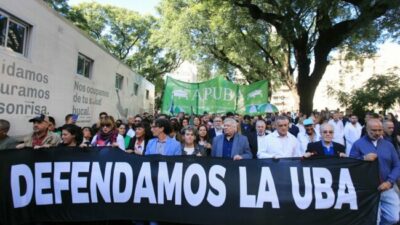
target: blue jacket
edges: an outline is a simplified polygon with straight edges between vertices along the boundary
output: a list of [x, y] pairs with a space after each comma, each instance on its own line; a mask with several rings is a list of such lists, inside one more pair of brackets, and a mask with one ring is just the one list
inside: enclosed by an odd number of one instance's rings
[[[247, 137], [240, 134], [236, 133], [233, 140], [233, 145], [231, 153], [231, 157], [232, 159], [235, 155], [239, 155], [243, 157], [243, 159], [250, 159], [252, 158], [252, 154], [250, 149], [249, 144]], [[222, 157], [223, 153], [223, 144], [225, 136], [226, 135], [220, 135], [216, 137], [215, 137], [213, 141], [211, 155], [213, 157]]]
[[374, 153], [378, 155], [380, 177], [382, 181], [388, 181], [392, 183], [392, 184], [396, 182], [400, 175], [400, 163], [398, 155], [394, 147], [391, 143], [384, 139], [380, 138], [377, 143], [377, 147], [374, 146], [371, 139], [366, 135], [355, 142], [352, 147], [350, 153], [350, 157], [358, 159], [363, 159], [364, 156], [370, 153]]
[[[167, 137], [164, 151], [166, 156], [182, 155], [181, 146], [181, 144], [177, 141], [176, 140], [169, 137]], [[159, 154], [156, 149], [158, 138], [154, 138], [148, 141], [150, 142], [147, 145], [145, 155], [150, 155]]]

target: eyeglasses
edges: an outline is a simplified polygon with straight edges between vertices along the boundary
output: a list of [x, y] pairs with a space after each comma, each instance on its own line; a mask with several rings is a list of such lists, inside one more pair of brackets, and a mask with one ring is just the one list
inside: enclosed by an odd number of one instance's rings
[[332, 134], [335, 132], [331, 131], [323, 131], [324, 134], [329, 134], [327, 133]]
[[134, 120], [134, 122], [141, 122], [141, 120]]

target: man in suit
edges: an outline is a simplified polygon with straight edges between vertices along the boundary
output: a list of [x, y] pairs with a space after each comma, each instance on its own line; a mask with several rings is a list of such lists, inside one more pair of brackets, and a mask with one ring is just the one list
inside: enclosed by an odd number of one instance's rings
[[213, 157], [232, 158], [233, 160], [250, 159], [252, 158], [252, 153], [251, 153], [247, 137], [246, 137], [238, 133], [237, 132], [238, 123], [234, 119], [230, 118], [226, 118], [224, 121], [224, 134], [219, 136], [215, 137], [213, 141], [212, 148], [211, 156]]
[[266, 135], [267, 137], [266, 130], [266, 122], [263, 120], [257, 120], [256, 125], [256, 131], [251, 133], [247, 135], [251, 151], [253, 155], [253, 158], [256, 158], [258, 149], [258, 146], [262, 146], [266, 144]]
[[306, 152], [303, 156], [307, 158], [313, 156], [333, 156], [346, 157], [345, 151], [345, 147], [342, 144], [338, 143], [332, 141], [334, 136], [334, 127], [329, 123], [325, 123], [321, 125], [320, 129], [322, 137], [321, 136], [321, 141], [310, 143], [308, 144]]
[[254, 128], [252, 124], [251, 123], [251, 117], [248, 115], [244, 115], [243, 120], [240, 124], [241, 128], [241, 131], [243, 135], [247, 136], [254, 131]]
[[181, 155], [182, 153], [181, 148], [181, 144], [177, 141], [176, 140], [169, 137], [169, 135], [172, 129], [171, 128], [170, 122], [166, 119], [158, 119], [153, 122], [153, 123], [151, 127], [151, 130], [155, 138], [151, 139], [147, 145], [146, 152], [145, 150], [145, 155], [152, 155], [156, 154], [170, 156], [177, 155]]
[[209, 129], [208, 134], [209, 137], [211, 142], [211, 144], [214, 138], [215, 137], [223, 134], [222, 117], [218, 116], [215, 116], [213, 120], [213, 128]]

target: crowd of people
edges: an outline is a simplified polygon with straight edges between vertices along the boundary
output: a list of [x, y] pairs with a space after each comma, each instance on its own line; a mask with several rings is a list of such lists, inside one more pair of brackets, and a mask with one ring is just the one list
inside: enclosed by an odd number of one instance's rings
[[197, 157], [216, 157], [229, 158], [233, 160], [296, 157], [312, 158], [319, 157], [349, 157], [371, 161], [378, 160], [379, 164], [380, 178], [382, 182], [378, 188], [381, 193], [379, 224], [395, 224], [399, 219], [399, 196], [394, 189], [400, 176], [399, 146], [400, 140], [400, 124], [395, 116], [391, 113], [385, 115], [367, 112], [361, 126], [356, 115], [348, 115], [344, 116], [342, 112], [325, 110], [320, 112], [315, 112], [309, 115], [286, 113], [258, 116], [240, 115], [229, 112], [223, 115], [205, 113], [201, 116], [181, 114], [170, 116], [164, 114], [152, 115], [147, 113], [130, 117], [125, 121], [117, 119], [105, 112], [99, 114], [98, 122], [90, 126], [82, 127], [76, 126], [77, 116], [72, 114], [65, 115], [65, 124], [57, 128], [53, 117], [45, 115], [39, 115], [29, 120], [33, 125], [33, 132], [26, 137], [22, 143], [7, 135], [11, 125], [9, 121], [0, 119], [0, 150], [5, 149], [30, 147], [36, 149], [57, 146], [64, 146], [85, 148], [95, 146], [110, 146], [115, 147], [129, 154], [144, 155], [152, 155], [156, 154], [169, 156], [184, 155], [189, 155]]

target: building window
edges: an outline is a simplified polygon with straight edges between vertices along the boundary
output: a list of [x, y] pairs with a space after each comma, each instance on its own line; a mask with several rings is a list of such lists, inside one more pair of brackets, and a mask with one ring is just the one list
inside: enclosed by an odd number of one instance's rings
[[81, 75], [87, 78], [90, 78], [90, 76], [93, 64], [93, 60], [79, 53], [78, 57], [77, 74]]
[[138, 94], [139, 85], [136, 83], [134, 83], [134, 95], [137, 96]]
[[119, 90], [122, 90], [123, 83], [123, 79], [124, 77], [122, 75], [118, 74], [116, 74], [115, 81], [115, 88]]
[[149, 97], [149, 90], [146, 90], [146, 98], [148, 101]]
[[28, 26], [26, 23], [22, 22], [18, 19], [11, 16], [1, 11], [0, 12], [0, 46], [8, 48], [16, 52], [21, 54], [26, 55], [26, 47], [28, 32]]

